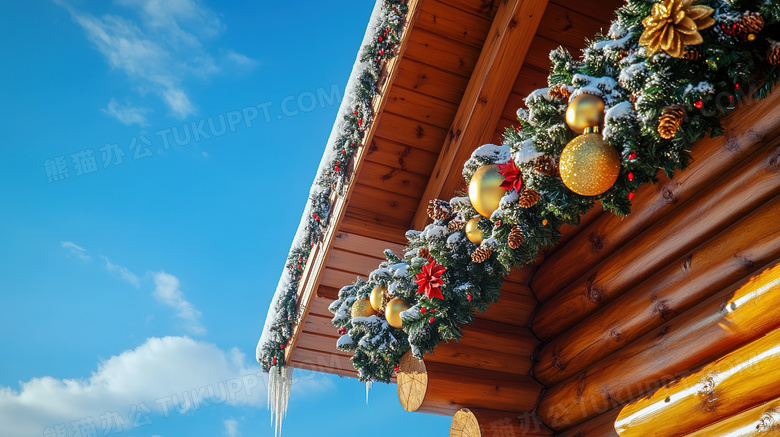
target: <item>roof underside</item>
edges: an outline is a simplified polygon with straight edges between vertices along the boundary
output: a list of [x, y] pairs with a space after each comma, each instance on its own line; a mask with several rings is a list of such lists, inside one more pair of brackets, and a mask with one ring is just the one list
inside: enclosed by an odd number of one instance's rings
[[[334, 219], [330, 243], [316, 249], [309, 261], [300, 292], [301, 308], [304, 314], [289, 351], [288, 362], [291, 366], [347, 376], [357, 376], [348, 359], [352, 354], [336, 350], [337, 332], [330, 322], [332, 315], [326, 308], [336, 298], [338, 289], [377, 268], [385, 248], [402, 254], [407, 229], [420, 229], [426, 224], [425, 208], [430, 198], [451, 198], [464, 184], [460, 171], [471, 152], [484, 143], [500, 143], [504, 129], [515, 123], [515, 113], [530, 92], [547, 85], [548, 53], [558, 46], [564, 46], [577, 56], [585, 40], [600, 31], [606, 32], [612, 11], [619, 6], [620, 1], [566, 0], [527, 2], [513, 11], [501, 2], [478, 0], [421, 0], [410, 3], [409, 24], [398, 58], [387, 70], [383, 95], [362, 156], [356, 163], [354, 178], [344, 207]], [[500, 300], [478, 318], [514, 327], [527, 327], [538, 303], [528, 287], [532, 267], [515, 271], [502, 288]], [[518, 339], [520, 352], [529, 357], [539, 342]], [[575, 233], [575, 228], [565, 229], [564, 241]], [[588, 222], [598, 215], [594, 212], [583, 219]], [[514, 33], [508, 31], [516, 27], [522, 30]]]

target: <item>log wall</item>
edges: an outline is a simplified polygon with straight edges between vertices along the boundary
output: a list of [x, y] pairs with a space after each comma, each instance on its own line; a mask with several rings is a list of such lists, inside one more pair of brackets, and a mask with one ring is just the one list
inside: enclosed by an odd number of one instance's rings
[[776, 362], [780, 349], [780, 110], [780, 92], [764, 100], [747, 104], [723, 120], [726, 136], [704, 139], [693, 146], [694, 164], [671, 180], [663, 178], [657, 185], [644, 186], [637, 192], [630, 216], [621, 219], [607, 214], [593, 214], [586, 226], [568, 232], [566, 243], [550, 253], [533, 276], [530, 288], [541, 303], [530, 328], [542, 342], [531, 372], [546, 388], [536, 410], [543, 423], [564, 437], [722, 435], [752, 427], [752, 435], [777, 435], [780, 369]]

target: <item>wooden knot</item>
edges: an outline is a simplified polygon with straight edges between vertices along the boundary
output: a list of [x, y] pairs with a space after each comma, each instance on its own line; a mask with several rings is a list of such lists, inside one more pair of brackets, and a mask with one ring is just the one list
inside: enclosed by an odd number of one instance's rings
[[592, 252], [599, 252], [603, 249], [604, 245], [603, 240], [604, 236], [596, 232], [592, 232], [589, 237], [589, 240], [592, 246]]
[[677, 199], [673, 191], [673, 190], [668, 187], [665, 187], [662, 191], [662, 197], [666, 200], [667, 204], [675, 204], [677, 203]]

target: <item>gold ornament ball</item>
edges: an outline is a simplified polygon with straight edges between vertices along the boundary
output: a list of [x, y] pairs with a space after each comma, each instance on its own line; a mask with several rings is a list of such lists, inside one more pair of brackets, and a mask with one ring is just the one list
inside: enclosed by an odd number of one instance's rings
[[382, 310], [383, 306], [383, 300], [388, 291], [387, 287], [381, 285], [374, 288], [371, 293], [370, 298], [370, 302], [372, 309], [378, 312]]
[[356, 299], [351, 308], [351, 318], [360, 317], [368, 317], [375, 314], [375, 312], [371, 305], [370, 300], [366, 298]]
[[401, 312], [410, 309], [410, 305], [403, 300], [399, 298], [395, 298], [388, 302], [385, 311], [385, 317], [389, 325], [397, 328], [402, 329], [402, 320], [400, 314]]
[[606, 143], [600, 135], [589, 133], [574, 138], [563, 150], [559, 164], [561, 177], [565, 185], [575, 193], [586, 196], [595, 196], [608, 190], [616, 182], [620, 168], [620, 159], [618, 154], [612, 146]]
[[483, 232], [478, 228], [477, 224], [481, 217], [478, 216], [471, 219], [466, 223], [465, 230], [466, 235], [469, 240], [470, 241], [475, 244], [480, 244], [483, 239]]
[[582, 133], [586, 128], [601, 125], [603, 121], [605, 104], [601, 98], [590, 94], [583, 93], [574, 98], [569, 104], [566, 113], [566, 121], [570, 128], [578, 133]]
[[478, 213], [486, 217], [490, 217], [493, 212], [498, 209], [501, 198], [505, 195], [507, 191], [500, 187], [505, 178], [500, 174], [498, 165], [493, 164], [480, 167], [474, 174], [469, 184], [468, 191], [468, 195], [471, 203]]

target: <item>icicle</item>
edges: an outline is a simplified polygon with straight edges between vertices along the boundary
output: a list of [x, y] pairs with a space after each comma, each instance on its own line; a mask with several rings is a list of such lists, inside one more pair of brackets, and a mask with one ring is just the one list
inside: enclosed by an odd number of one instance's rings
[[292, 381], [293, 369], [285, 367], [272, 367], [269, 372], [268, 397], [268, 407], [271, 413], [271, 418], [275, 428], [275, 436], [281, 436], [282, 423], [286, 414]]
[[367, 381], [366, 384], [366, 402], [367, 406], [369, 402], [369, 392], [371, 388], [372, 384], [372, 381]]

